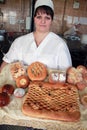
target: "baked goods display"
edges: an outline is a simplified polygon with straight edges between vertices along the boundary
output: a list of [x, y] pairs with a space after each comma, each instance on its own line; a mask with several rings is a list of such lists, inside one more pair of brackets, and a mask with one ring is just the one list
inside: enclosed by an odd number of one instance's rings
[[79, 90], [83, 90], [87, 85], [87, 70], [85, 66], [80, 65], [78, 66], [76, 67], [78, 68], [72, 67], [70, 67], [67, 71], [67, 82], [72, 84], [76, 85]]
[[[87, 86], [87, 68], [81, 65], [76, 68], [75, 67], [71, 67], [64, 71], [60, 70], [52, 70], [46, 67], [43, 63], [37, 62], [35, 62], [26, 67], [26, 70], [25, 68], [22, 64], [21, 62], [11, 63], [10, 68], [11, 74], [15, 83], [15, 89], [9, 93], [8, 90], [9, 89], [10, 91], [10, 87], [5, 87], [4, 84], [2, 88], [3, 88], [1, 93], [5, 92], [8, 96], [12, 94], [10, 93], [14, 94], [13, 98], [14, 97], [20, 98], [23, 97], [22, 111], [24, 115], [37, 118], [52, 120], [57, 120], [70, 122], [74, 122], [79, 121], [81, 116], [80, 109], [80, 104], [81, 104], [86, 107], [86, 96], [84, 96], [80, 99], [79, 95], [82, 90]], [[1, 100], [4, 100], [3, 105], [1, 101], [1, 106], [4, 106], [10, 102], [10, 96], [8, 101], [4, 99]], [[10, 84], [5, 84], [8, 85]]]
[[29, 84], [30, 80], [29, 82], [29, 79], [27, 75], [23, 75], [19, 76], [16, 80], [16, 86], [20, 88], [27, 88]]
[[35, 81], [41, 81], [45, 79], [47, 75], [47, 68], [46, 67], [43, 63], [39, 62], [36, 62], [32, 63], [32, 64], [28, 66], [27, 71], [28, 75], [30, 79], [30, 80]]
[[12, 95], [14, 91], [14, 86], [10, 84], [4, 84], [2, 87], [2, 92], [6, 92], [8, 95]]
[[3, 93], [0, 93], [0, 107], [3, 107], [9, 104], [10, 100], [10, 99], [9, 95], [5, 92], [1, 92]]
[[16, 88], [14, 91], [14, 96], [18, 98], [20, 98], [24, 96], [25, 94], [25, 90], [22, 88]]
[[24, 67], [22, 63], [20, 62], [15, 62], [11, 64], [10, 67], [11, 74], [13, 79], [16, 80], [16, 78], [17, 78], [22, 75], [25, 75], [26, 72]]
[[66, 121], [70, 122], [69, 121], [75, 122], [73, 121], [78, 121], [80, 118], [79, 99], [79, 96], [78, 91], [76, 87], [76, 86], [66, 83], [57, 83], [53, 84], [45, 82], [33, 82], [29, 85], [29, 89], [25, 97], [22, 108], [22, 111], [25, 115], [33, 117], [48, 119], [57, 120]]

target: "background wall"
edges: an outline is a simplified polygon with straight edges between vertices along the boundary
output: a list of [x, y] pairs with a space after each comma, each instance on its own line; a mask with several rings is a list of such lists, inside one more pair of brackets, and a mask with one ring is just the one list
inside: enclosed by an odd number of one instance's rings
[[0, 4], [1, 11], [3, 12], [3, 20], [4, 28], [8, 31], [12, 31], [21, 32], [24, 28], [25, 30], [26, 25], [25, 27], [26, 19], [27, 18], [25, 17], [30, 16], [30, 12], [31, 6], [30, 8], [31, 0], [5, 0], [5, 4]]
[[[73, 5], [75, 0], [53, 0], [55, 8], [55, 14], [53, 23], [52, 30], [53, 31], [58, 34], [61, 33], [62, 33], [70, 27], [77, 21], [81, 21], [80, 22], [82, 25], [81, 29], [82, 33], [87, 33], [87, 0], [76, 0], [76, 2], [79, 2], [79, 8], [73, 8]], [[3, 27], [7, 30], [6, 31], [10, 32], [14, 32], [17, 31], [15, 32], [27, 31], [26, 28], [26, 17], [30, 16], [31, 14], [31, 0], [6, 0], [5, 4], [0, 4], [1, 11], [3, 12]], [[0, 25], [2, 22], [2, 21], [0, 21]]]
[[80, 22], [82, 25], [81, 29], [82, 33], [87, 33], [87, 0], [77, 0], [75, 1], [79, 2], [79, 8], [75, 9], [77, 8], [73, 8], [73, 5], [75, 0], [52, 0], [54, 1], [55, 11], [55, 15], [54, 19], [53, 30], [57, 33], [62, 33], [74, 24], [75, 22], [80, 21]]

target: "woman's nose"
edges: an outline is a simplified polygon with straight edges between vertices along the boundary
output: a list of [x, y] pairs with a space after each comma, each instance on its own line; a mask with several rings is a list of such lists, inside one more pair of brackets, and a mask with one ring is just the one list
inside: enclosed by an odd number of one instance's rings
[[43, 23], [45, 23], [46, 19], [45, 21], [45, 18], [42, 18], [41, 21]]

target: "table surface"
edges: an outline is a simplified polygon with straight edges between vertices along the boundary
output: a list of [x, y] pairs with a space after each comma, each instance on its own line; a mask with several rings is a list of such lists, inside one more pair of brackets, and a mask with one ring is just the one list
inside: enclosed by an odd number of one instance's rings
[[[44, 119], [34, 118], [27, 116], [24, 115], [21, 110], [22, 106], [23, 98], [17, 98], [13, 96], [15, 95], [11, 96], [11, 100], [8, 106], [6, 106], [2, 108], [0, 108], [0, 124], [4, 124], [22, 126], [26, 126], [40, 129], [51, 130], [87, 130], [87, 108], [85, 108], [80, 104], [81, 117], [79, 121], [77, 122], [65, 122], [61, 121], [51, 120]], [[7, 65], [7, 66], [3, 68], [2, 72], [0, 74], [0, 86], [1, 86], [6, 83], [11, 83], [9, 84], [15, 85], [15, 83], [12, 78], [10, 72], [9, 68], [10, 69], [9, 65]], [[80, 95], [81, 96], [84, 92], [87, 93], [87, 87], [85, 90], [79, 93]]]

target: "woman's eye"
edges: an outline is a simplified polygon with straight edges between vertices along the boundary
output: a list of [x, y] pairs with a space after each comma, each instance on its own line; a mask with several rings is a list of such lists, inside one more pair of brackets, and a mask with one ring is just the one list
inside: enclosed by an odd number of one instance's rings
[[47, 21], [48, 20], [52, 19], [50, 17], [46, 17]]
[[36, 16], [37, 19], [40, 19], [42, 17], [40, 16]]

